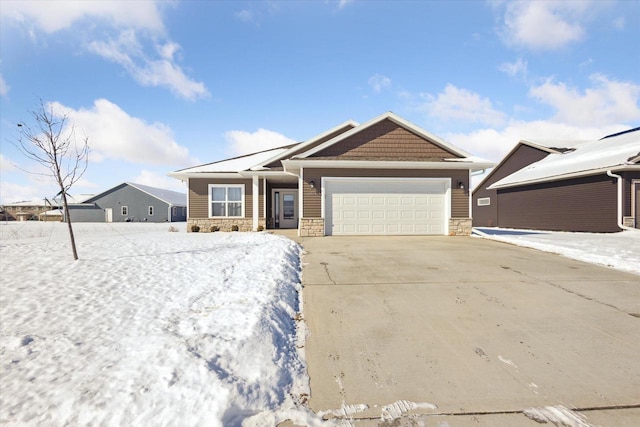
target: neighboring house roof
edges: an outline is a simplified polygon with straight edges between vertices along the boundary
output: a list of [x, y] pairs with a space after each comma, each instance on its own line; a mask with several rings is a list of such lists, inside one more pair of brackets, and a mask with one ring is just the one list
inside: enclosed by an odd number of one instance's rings
[[125, 182], [109, 189], [86, 200], [85, 203], [92, 203], [94, 202], [105, 194], [125, 185], [131, 186], [156, 198], [172, 206], [186, 206], [187, 197], [185, 193], [148, 186], [129, 182]]
[[640, 127], [629, 131], [623, 132], [605, 137], [599, 140], [583, 142], [566, 142], [564, 149], [555, 148], [543, 159], [515, 172], [491, 185], [488, 189], [496, 189], [528, 184], [560, 180], [606, 172], [608, 170], [621, 170], [625, 169], [640, 170]]
[[[304, 142], [229, 159], [188, 168], [169, 173], [169, 176], [183, 180], [189, 177], [204, 177], [208, 176], [233, 177], [269, 174], [284, 174], [294, 171], [307, 161], [312, 162], [316, 166], [321, 167], [327, 163], [341, 167], [357, 167], [365, 164], [369, 167], [383, 168], [387, 167], [396, 168], [410, 167], [417, 168], [423, 167], [434, 168], [465, 168], [481, 169], [494, 166], [493, 162], [477, 157], [472, 156], [463, 150], [403, 119], [392, 112], [387, 112], [363, 124], [359, 124], [351, 119]], [[314, 154], [342, 141], [379, 123], [384, 120], [389, 120], [440, 147], [452, 155], [451, 157], [437, 161], [401, 161], [396, 158], [390, 161], [378, 158], [374, 160], [349, 160], [325, 158], [319, 159], [311, 158]], [[281, 162], [285, 170], [275, 170], [270, 167], [275, 162]]]

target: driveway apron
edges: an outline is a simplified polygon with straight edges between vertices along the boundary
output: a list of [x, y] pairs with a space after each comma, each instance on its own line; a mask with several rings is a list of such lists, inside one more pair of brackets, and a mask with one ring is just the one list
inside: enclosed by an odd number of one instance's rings
[[595, 425], [640, 425], [640, 277], [550, 254], [492, 241], [468, 237], [411, 237], [342, 237], [298, 238], [306, 251], [303, 258], [304, 314], [310, 332], [305, 345], [311, 389], [310, 408], [329, 417], [339, 417], [351, 422], [375, 425], [395, 420], [436, 419], [443, 425], [537, 425], [527, 408], [564, 407]]

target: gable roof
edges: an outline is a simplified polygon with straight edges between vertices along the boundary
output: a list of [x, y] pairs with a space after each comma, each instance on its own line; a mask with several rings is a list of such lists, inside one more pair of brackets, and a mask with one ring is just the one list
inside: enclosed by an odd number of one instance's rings
[[568, 142], [564, 145], [569, 149], [563, 150], [556, 149], [543, 159], [515, 172], [491, 185], [488, 189], [496, 189], [536, 183], [554, 181], [601, 173], [611, 170], [618, 170], [625, 169], [640, 170], [640, 127], [629, 131], [608, 136], [598, 140], [582, 142]]
[[292, 157], [294, 159], [302, 159], [307, 158], [323, 150], [371, 127], [385, 120], [389, 120], [406, 129], [428, 140], [456, 156], [464, 158], [472, 158], [471, 154], [451, 144], [439, 137], [430, 133], [390, 111], [383, 114], [355, 127], [350, 130], [304, 152]]
[[86, 200], [84, 203], [92, 203], [94, 202], [105, 194], [114, 190], [119, 187], [130, 186], [151, 196], [172, 206], [186, 206], [187, 199], [187, 195], [184, 193], [153, 187], [145, 185], [128, 182], [124, 182], [109, 189]]

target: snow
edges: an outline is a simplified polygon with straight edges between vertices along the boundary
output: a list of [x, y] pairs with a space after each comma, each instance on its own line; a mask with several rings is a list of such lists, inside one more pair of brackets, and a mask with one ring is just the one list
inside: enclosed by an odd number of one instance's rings
[[289, 418], [302, 425], [319, 425], [322, 421], [303, 406], [310, 392], [304, 357], [304, 322], [300, 320], [300, 247], [289, 239], [264, 233], [185, 233], [185, 224], [78, 224], [74, 226], [80, 260], [73, 262], [65, 223], [19, 222], [0, 224], [1, 285], [0, 302], [0, 424], [43, 425], [249, 426], [274, 425]]
[[630, 159], [639, 155], [640, 151], [640, 131], [633, 131], [621, 135], [609, 137], [604, 139], [579, 143], [571, 142], [567, 145], [576, 149], [562, 153], [552, 153], [541, 160], [513, 173], [489, 186], [490, 189], [531, 182], [536, 182], [560, 178], [587, 171], [595, 171], [620, 168], [628, 164]]
[[179, 179], [186, 174], [193, 173], [208, 173], [231, 172], [236, 172], [245, 171], [270, 159], [288, 150], [288, 146], [286, 146], [251, 154], [217, 162], [197, 166], [173, 172], [169, 174], [169, 175]]
[[557, 232], [530, 230], [517, 230], [493, 228], [474, 228], [474, 235], [477, 236], [562, 255], [569, 258], [600, 265], [640, 275], [640, 230], [627, 230], [616, 233], [591, 233]]

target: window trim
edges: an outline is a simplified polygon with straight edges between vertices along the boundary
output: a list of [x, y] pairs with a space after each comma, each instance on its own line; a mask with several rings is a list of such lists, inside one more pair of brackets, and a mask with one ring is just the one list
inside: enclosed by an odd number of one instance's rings
[[477, 206], [490, 206], [491, 204], [491, 198], [489, 197], [485, 197], [481, 198], [478, 198], [477, 201]]
[[[208, 184], [208, 214], [209, 218], [245, 218], [245, 184]], [[213, 202], [212, 197], [212, 188], [225, 188], [225, 202], [217, 202], [220, 203], [225, 203], [225, 212], [227, 215], [223, 216], [213, 216], [212, 207]], [[241, 198], [240, 202], [241, 204], [240, 211], [241, 211], [239, 216], [229, 216], [228, 213], [228, 203], [239, 203], [236, 201], [228, 201], [228, 188], [239, 188], [241, 192]]]
[[122, 207], [121, 205], [121, 215], [124, 216], [128, 216], [128, 207], [127, 205], [123, 205]]

